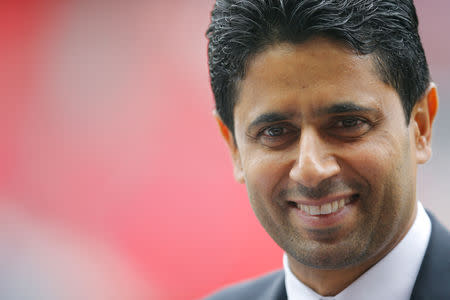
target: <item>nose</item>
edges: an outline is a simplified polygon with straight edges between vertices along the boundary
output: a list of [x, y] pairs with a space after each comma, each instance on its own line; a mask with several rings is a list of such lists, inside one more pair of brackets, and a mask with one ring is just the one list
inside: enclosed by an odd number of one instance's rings
[[291, 179], [307, 187], [315, 187], [324, 180], [338, 174], [341, 169], [335, 157], [330, 150], [330, 145], [320, 137], [318, 133], [313, 129], [306, 129], [308, 130], [303, 130], [300, 138], [298, 150], [297, 159], [291, 169], [289, 175]]

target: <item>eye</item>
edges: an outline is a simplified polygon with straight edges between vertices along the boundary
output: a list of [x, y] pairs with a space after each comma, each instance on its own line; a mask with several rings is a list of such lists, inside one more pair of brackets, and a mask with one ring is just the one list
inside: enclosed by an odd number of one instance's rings
[[345, 128], [354, 127], [362, 124], [362, 120], [355, 118], [349, 118], [337, 122], [337, 126]]
[[264, 128], [260, 131], [257, 137], [260, 143], [267, 147], [274, 148], [285, 146], [292, 142], [297, 138], [299, 130], [291, 125], [287, 124], [275, 124], [277, 125], [272, 125]]
[[365, 119], [360, 117], [356, 117], [350, 116], [352, 117], [342, 117], [333, 122], [330, 129], [333, 135], [340, 137], [349, 138], [357, 138], [362, 136], [368, 132], [372, 127], [370, 123]]
[[271, 137], [275, 137], [280, 136], [287, 132], [286, 128], [280, 127], [269, 127], [263, 131], [263, 134]]

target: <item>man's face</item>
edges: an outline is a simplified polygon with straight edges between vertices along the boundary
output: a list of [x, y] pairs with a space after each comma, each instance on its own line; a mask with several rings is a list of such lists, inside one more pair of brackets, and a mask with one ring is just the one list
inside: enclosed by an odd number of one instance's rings
[[429, 158], [418, 158], [417, 140], [418, 130], [414, 119], [407, 125], [399, 97], [394, 89], [379, 79], [370, 56], [358, 56], [339, 44], [323, 38], [317, 38], [298, 45], [282, 44], [269, 47], [250, 61], [245, 78], [240, 82], [234, 114], [236, 144], [229, 138], [237, 179], [246, 183], [251, 204], [256, 215], [268, 233], [287, 253], [290, 261], [317, 268], [334, 269], [355, 265], [381, 257], [401, 239], [413, 222], [416, 210], [415, 190], [416, 164]]

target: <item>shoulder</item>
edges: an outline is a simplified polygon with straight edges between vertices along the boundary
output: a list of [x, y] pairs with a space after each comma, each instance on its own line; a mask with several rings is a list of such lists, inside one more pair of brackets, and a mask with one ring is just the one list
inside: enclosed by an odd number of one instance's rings
[[438, 221], [432, 214], [428, 212], [432, 225], [432, 230], [429, 242], [422, 267], [427, 263], [430, 263], [434, 269], [438, 269], [441, 271], [448, 271], [445, 273], [450, 273], [450, 232], [441, 224]]
[[284, 282], [284, 270], [279, 270], [260, 277], [229, 286], [205, 298], [205, 300], [220, 300], [231, 299], [235, 300], [244, 299], [252, 299], [256, 300], [263, 299], [286, 299], [286, 294]]
[[437, 220], [430, 212], [427, 212], [432, 223], [432, 230], [428, 246], [418, 275], [416, 279], [416, 283], [414, 287], [412, 299], [447, 299], [450, 294], [450, 288], [447, 283], [450, 282], [450, 232], [441, 224]]

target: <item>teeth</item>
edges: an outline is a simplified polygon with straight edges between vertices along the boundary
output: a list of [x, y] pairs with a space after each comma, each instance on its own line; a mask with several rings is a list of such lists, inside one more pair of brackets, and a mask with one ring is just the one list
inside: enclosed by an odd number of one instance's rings
[[301, 205], [303, 206], [302, 210], [309, 214], [310, 212], [309, 206], [305, 205]]
[[337, 211], [339, 207], [339, 203], [336, 201], [335, 201], [331, 203], [332, 205], [332, 210], [333, 212]]
[[321, 206], [320, 205], [320, 210], [321, 214], [327, 214], [331, 213], [332, 207], [331, 203], [326, 203], [328, 204], [325, 204]]
[[308, 212], [312, 215], [317, 215], [321, 214], [320, 207], [321, 206], [309, 206], [309, 211], [311, 212]]
[[300, 204], [299, 203], [297, 207], [303, 211], [311, 215], [324, 215], [336, 212], [339, 209], [343, 207], [351, 201], [349, 198], [343, 198], [338, 200], [318, 206], [306, 205]]

